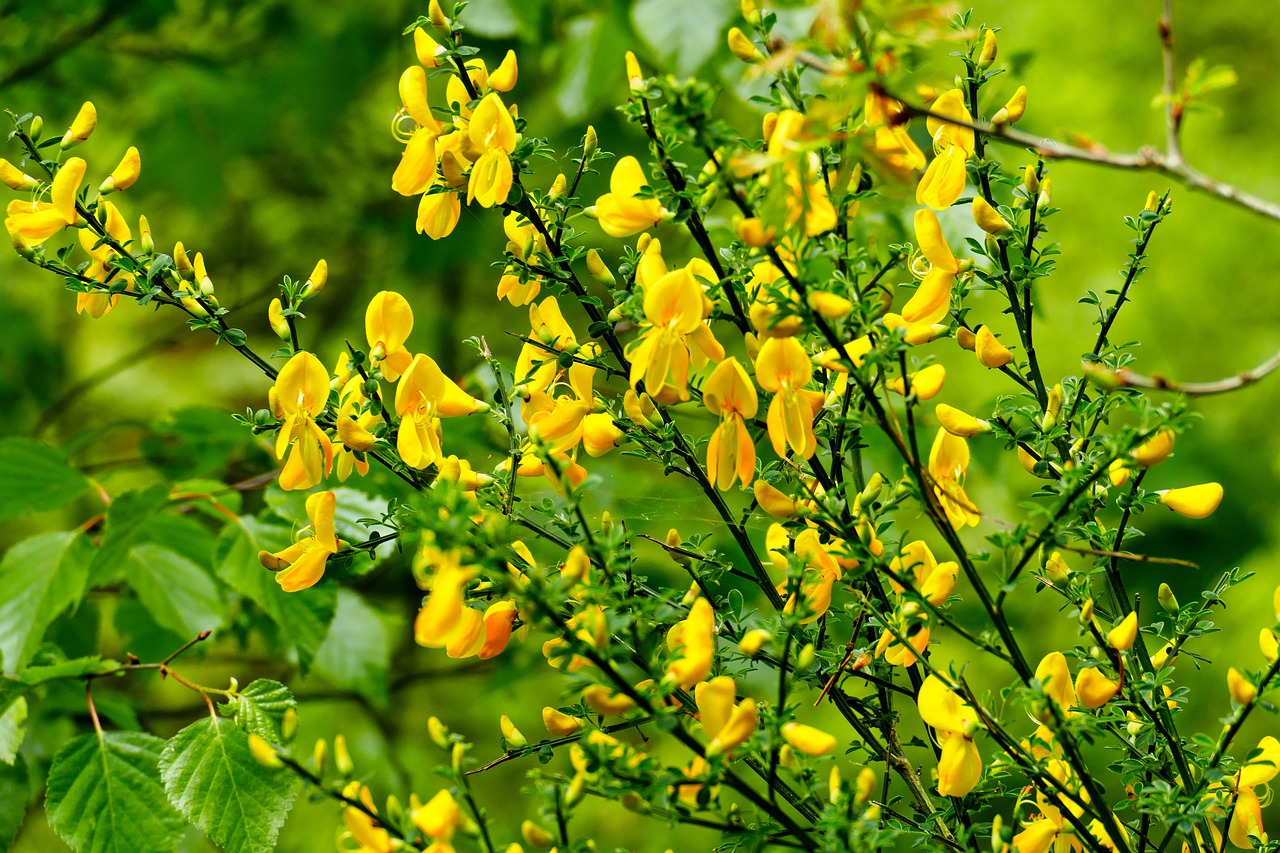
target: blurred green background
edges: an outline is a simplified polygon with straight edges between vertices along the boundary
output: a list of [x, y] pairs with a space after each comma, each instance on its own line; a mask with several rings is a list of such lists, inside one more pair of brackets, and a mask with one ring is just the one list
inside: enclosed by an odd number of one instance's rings
[[[414, 203], [391, 193], [388, 180], [401, 150], [390, 134], [397, 76], [414, 57], [401, 28], [425, 11], [425, 3], [285, 0], [13, 0], [0, 3], [0, 107], [42, 113], [51, 132], [67, 123], [85, 98], [96, 102], [101, 125], [82, 153], [104, 173], [131, 143], [143, 151], [143, 179], [118, 202], [129, 219], [144, 211], [162, 248], [179, 239], [204, 252], [221, 300], [262, 353], [276, 348], [265, 322], [266, 304], [282, 275], [305, 276], [319, 256], [330, 263], [329, 289], [308, 307], [302, 342], [327, 341], [330, 363], [342, 338], [363, 339], [363, 306], [378, 289], [407, 294], [418, 317], [411, 347], [433, 354], [453, 374], [475, 366], [463, 338], [483, 332], [501, 353], [515, 352], [506, 331], [526, 329], [524, 311], [494, 304], [502, 237], [496, 213], [467, 210], [454, 237], [438, 243], [413, 233]], [[173, 411], [195, 406], [223, 412], [264, 406], [267, 385], [237, 354], [160, 316], [124, 304], [101, 322], [74, 315], [74, 300], [55, 280], [0, 251], [0, 398], [6, 401], [3, 434], [36, 436], [62, 448], [112, 491], [148, 480], [147, 449], [196, 423], [240, 446], [231, 476], [260, 472], [272, 463], [266, 451], [200, 408], [174, 422]], [[759, 122], [723, 36], [738, 14], [735, 0], [574, 1], [474, 0], [466, 15], [472, 39], [492, 64], [511, 46], [520, 55], [519, 113], [559, 151], [570, 149], [590, 122], [609, 151], [641, 153], [642, 141], [614, 109], [626, 96], [621, 53], [634, 48], [649, 67], [725, 79], [721, 108], [746, 131]], [[1204, 676], [1183, 665], [1189, 684], [1204, 683], [1183, 725], [1212, 733], [1227, 710], [1224, 665], [1257, 667], [1257, 627], [1268, 624], [1280, 539], [1277, 519], [1280, 379], [1241, 393], [1197, 402], [1205, 420], [1147, 482], [1160, 488], [1219, 479], [1227, 497], [1212, 520], [1191, 523], [1168, 514], [1140, 518], [1150, 552], [1193, 560], [1202, 570], [1131, 567], [1132, 583], [1149, 602], [1162, 579], [1188, 600], [1233, 565], [1263, 576], [1230, 598], [1213, 650], [1220, 665]], [[1153, 239], [1150, 267], [1111, 337], [1143, 341], [1138, 369], [1188, 380], [1215, 378], [1252, 366], [1280, 347], [1280, 300], [1275, 297], [1280, 225], [1174, 186], [1174, 214]], [[382, 652], [393, 661], [392, 683], [354, 692], [316, 675], [296, 689], [304, 699], [302, 741], [344, 730], [377, 793], [434, 790], [424, 720], [438, 713], [498, 753], [497, 714], [509, 712], [531, 733], [540, 730], [535, 709], [558, 698], [544, 680], [520, 678], [545, 666], [535, 653], [508, 655], [496, 663], [458, 667], [414, 647], [407, 627], [417, 601], [399, 567], [364, 580], [360, 590], [383, 622]], [[1157, 2], [982, 0], [972, 20], [1001, 27], [1001, 58], [1014, 67], [1005, 88], [1026, 82], [1031, 102], [1022, 129], [1058, 138], [1081, 132], [1118, 151], [1162, 140], [1163, 118], [1150, 104], [1160, 85]], [[1179, 5], [1176, 24], [1180, 65], [1197, 56], [1236, 67], [1241, 83], [1214, 99], [1222, 114], [1190, 116], [1183, 147], [1194, 166], [1268, 198], [1280, 199], [1280, 115], [1274, 109], [1280, 22], [1268, 5], [1238, 2]], [[1091, 315], [1078, 296], [1117, 286], [1130, 235], [1121, 220], [1168, 180], [1063, 163], [1053, 168], [1053, 237], [1065, 246], [1055, 275], [1040, 291], [1039, 349], [1048, 377], [1068, 375], [1092, 341]], [[977, 443], [969, 493], [987, 512], [1009, 518], [1035, 485], [1012, 461]], [[708, 835], [672, 833], [631, 814], [609, 810], [583, 820], [582, 831], [599, 830], [602, 849], [656, 850], [709, 846]], [[713, 525], [705, 509], [673, 500], [655, 477], [620, 495], [610, 462], [595, 507], [638, 512], [662, 528], [672, 516]], [[279, 847], [289, 852], [329, 849], [336, 826], [333, 808], [299, 799]], [[184, 690], [150, 683], [140, 715], [144, 724], [165, 735], [188, 722], [194, 711]], [[974, 365], [941, 349], [952, 369], [944, 399], [977, 411], [1000, 392]], [[253, 658], [228, 647], [210, 654], [205, 668], [246, 679], [289, 672], [279, 661]], [[79, 523], [85, 514], [53, 513], [0, 523], [0, 544]], [[19, 838], [19, 851], [64, 850], [36, 808]], [[493, 805], [522, 785], [518, 764], [480, 784]], [[1044, 634], [1037, 656], [1073, 636], [1065, 619]], [[68, 728], [46, 730], [31, 748], [51, 755]], [[943, 87], [955, 72], [938, 50], [930, 76]], [[1257, 714], [1241, 744], [1277, 726]], [[513, 829], [528, 811], [512, 809], [501, 817]], [[662, 239], [681, 250], [684, 239], [671, 230]], [[1006, 147], [1000, 154], [1021, 164], [1026, 156]], [[959, 211], [947, 227], [970, 228]]]

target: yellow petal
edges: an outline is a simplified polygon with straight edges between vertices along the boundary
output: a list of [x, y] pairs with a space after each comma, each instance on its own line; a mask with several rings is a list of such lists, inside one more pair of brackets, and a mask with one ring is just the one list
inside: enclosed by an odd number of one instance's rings
[[1218, 508], [1223, 496], [1223, 487], [1216, 482], [1198, 485], [1159, 491], [1161, 503], [1175, 512], [1188, 518], [1201, 519], [1210, 515]]

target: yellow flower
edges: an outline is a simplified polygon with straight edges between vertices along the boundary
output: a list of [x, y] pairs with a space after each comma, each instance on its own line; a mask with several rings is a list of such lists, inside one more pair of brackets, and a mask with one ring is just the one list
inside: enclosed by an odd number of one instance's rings
[[378, 441], [371, 431], [380, 422], [380, 417], [368, 411], [362, 412], [363, 404], [367, 402], [363, 392], [363, 381], [358, 375], [350, 377], [340, 392], [339, 405], [336, 417], [336, 431], [343, 448], [336, 453], [335, 465], [339, 479], [344, 482], [354, 470], [362, 476], [369, 471], [368, 459], [357, 458], [352, 451], [370, 451]]
[[304, 536], [300, 533], [293, 545], [273, 554], [266, 551], [259, 552], [258, 558], [264, 567], [277, 572], [276, 580], [285, 592], [295, 592], [312, 586], [322, 578], [329, 557], [338, 552], [338, 543], [334, 528], [334, 518], [336, 507], [336, 497], [333, 491], [322, 491], [309, 496], [306, 503], [310, 534]]
[[[465, 821], [463, 815], [452, 794], [445, 788], [439, 792], [425, 804], [411, 803], [410, 817], [416, 827], [427, 837], [437, 842], [448, 842]], [[436, 849], [434, 844], [430, 849]]]
[[402, 460], [412, 468], [423, 469], [442, 458], [439, 418], [454, 417], [487, 410], [487, 405], [465, 393], [454, 381], [446, 376], [433, 359], [421, 354], [415, 357], [398, 382], [395, 400], [396, 411], [401, 420], [397, 436], [397, 448]]
[[0, 181], [12, 189], [21, 191], [32, 189], [38, 186], [39, 182], [5, 159], [0, 157]]
[[756, 454], [754, 444], [744, 422], [754, 417], [758, 407], [757, 391], [736, 357], [729, 357], [712, 372], [703, 387], [703, 401], [709, 411], [721, 418], [721, 423], [713, 433], [707, 448], [707, 464], [708, 478], [722, 491], [730, 489], [736, 480], [740, 480], [743, 486], [749, 486], [754, 476]]
[[104, 194], [114, 191], [122, 191], [127, 189], [135, 183], [140, 174], [141, 165], [140, 154], [137, 148], [130, 146], [118, 165], [99, 187], [100, 193]]
[[1241, 705], [1250, 705], [1257, 696], [1257, 687], [1234, 667], [1230, 667], [1227, 674], [1227, 680], [1229, 691], [1233, 701]]
[[[955, 202], [963, 191], [967, 179], [966, 162], [974, 152], [974, 133], [971, 129], [952, 124], [930, 116], [926, 121], [937, 155], [929, 165], [917, 188], [917, 202], [937, 210], [945, 209]], [[953, 89], [939, 97], [932, 105], [932, 112], [962, 121], [971, 122], [972, 117], [965, 105], [962, 90]]]
[[975, 351], [980, 364], [990, 369], [997, 369], [1007, 365], [1013, 361], [1012, 352], [998, 341], [988, 326], [983, 325], [977, 332], [975, 339]]
[[445, 49], [423, 28], [419, 27], [414, 30], [413, 34], [415, 45], [415, 50], [419, 63], [427, 68], [435, 68], [439, 66], [439, 56]]
[[435, 571], [426, 601], [416, 617], [414, 627], [415, 639], [418, 644], [430, 648], [444, 648], [453, 637], [454, 632], [464, 623], [463, 611], [467, 610], [465, 598], [465, 588], [475, 573], [471, 569], [459, 566], [455, 555], [438, 554], [439, 564], [434, 567]]
[[1170, 455], [1174, 447], [1175, 435], [1172, 430], [1165, 428], [1159, 430], [1154, 436], [1133, 450], [1131, 454], [1134, 464], [1148, 469], [1161, 462]]
[[787, 495], [763, 479], [755, 479], [753, 490], [757, 502], [766, 512], [778, 518], [793, 518], [805, 512], [805, 506], [800, 502]]
[[1090, 667], [1081, 669], [1076, 678], [1075, 689], [1080, 705], [1090, 710], [1100, 708], [1117, 695], [1120, 689], [1119, 683], [1108, 678], [1097, 668]]
[[953, 527], [976, 526], [980, 518], [977, 510], [970, 501], [962, 486], [970, 459], [968, 444], [964, 439], [950, 434], [944, 429], [939, 429], [931, 449], [928, 470], [934, 485], [935, 494]]
[[448, 190], [437, 192], [430, 192], [423, 195], [419, 203], [415, 227], [417, 233], [426, 233], [431, 239], [440, 240], [450, 235], [460, 219], [461, 204], [458, 193]]
[[49, 203], [14, 200], [7, 205], [5, 226], [15, 245], [21, 248], [38, 246], [68, 226], [76, 225], [81, 221], [76, 208], [76, 198], [87, 168], [87, 162], [78, 157], [71, 157], [59, 169], [53, 180]]
[[637, 194], [648, 187], [640, 162], [634, 157], [628, 156], [620, 159], [615, 166], [610, 179], [610, 192], [598, 198], [594, 210], [595, 215], [604, 231], [610, 236], [617, 238], [625, 238], [651, 227], [664, 219], [665, 212], [656, 198], [636, 198]]
[[[916, 592], [936, 607], [944, 604], [954, 590], [959, 567], [957, 563], [951, 561], [938, 563], [928, 546], [923, 540], [916, 540], [902, 547], [900, 554], [891, 561], [890, 568], [897, 578], [914, 578]], [[890, 584], [894, 591], [901, 593], [904, 589], [899, 582], [891, 577]]]
[[633, 389], [642, 381], [647, 393], [657, 398], [668, 386], [682, 399], [688, 399], [687, 385], [691, 354], [689, 345], [690, 339], [707, 358], [723, 358], [723, 350], [704, 322], [704, 298], [702, 289], [688, 266], [669, 272], [644, 293], [645, 332], [627, 349], [631, 362], [630, 381]]
[[765, 58], [763, 54], [738, 27], [732, 27], [728, 34], [728, 45], [732, 53], [743, 62], [754, 63], [761, 61]]
[[1126, 651], [1131, 648], [1136, 639], [1138, 627], [1138, 620], [1136, 612], [1131, 612], [1107, 634], [1108, 645], [1119, 651]]
[[945, 404], [938, 404], [935, 409], [935, 414], [942, 427], [950, 434], [964, 438], [976, 436], [992, 430], [990, 423], [985, 420], [974, 417], [960, 410]]
[[996, 209], [981, 196], [975, 196], [972, 205], [972, 210], [975, 222], [982, 230], [994, 236], [999, 236], [1011, 230], [1011, 226], [999, 213]]
[[705, 598], [699, 598], [693, 604], [686, 619], [674, 626], [668, 634], [668, 645], [674, 651], [680, 651], [681, 655], [667, 666], [666, 677], [685, 689], [691, 689], [699, 682], [705, 680], [711, 669], [715, 647], [715, 622], [713, 610]]
[[518, 79], [518, 63], [516, 53], [512, 50], [508, 50], [502, 61], [489, 76], [488, 83], [490, 88], [500, 92], [507, 92], [514, 88]]
[[1069, 669], [1065, 656], [1059, 652], [1051, 652], [1042, 659], [1035, 672], [1035, 678], [1040, 681], [1045, 692], [1059, 707], [1063, 711], [1069, 713], [1078, 702], [1072, 683]]
[[547, 706], [542, 709], [542, 717], [545, 728], [553, 737], [564, 737], [574, 735], [582, 729], [583, 723], [579, 718], [571, 716], [560, 711], [553, 707]]
[[817, 446], [812, 424], [824, 402], [824, 395], [820, 392], [804, 390], [812, 377], [812, 363], [803, 346], [794, 338], [767, 338], [756, 360], [757, 379], [761, 388], [774, 394], [767, 415], [768, 432], [775, 451], [780, 457], [786, 457], [788, 446], [805, 460], [811, 458]]
[[81, 107], [71, 126], [64, 135], [60, 143], [61, 149], [67, 149], [87, 140], [95, 130], [97, 122], [97, 113], [93, 102], [85, 101]]
[[403, 296], [393, 291], [381, 291], [372, 298], [366, 311], [365, 320], [366, 339], [370, 348], [370, 359], [376, 365], [380, 364], [383, 375], [388, 381], [396, 381], [407, 368], [412, 360], [412, 355], [404, 345], [413, 328], [414, 319], [411, 307]]
[[1274, 736], [1266, 736], [1259, 742], [1256, 755], [1241, 768], [1236, 778], [1237, 798], [1228, 833], [1233, 844], [1242, 849], [1250, 849], [1254, 846], [1250, 839], [1254, 837], [1265, 839], [1265, 833], [1262, 824], [1262, 805], [1255, 788], [1259, 786], [1266, 786], [1280, 771], [1280, 744]]
[[[945, 366], [939, 364], [933, 364], [913, 373], [908, 374], [911, 394], [921, 401], [929, 400], [941, 392], [946, 376]], [[899, 394], [906, 394], [907, 384], [901, 376], [888, 381], [888, 388]]]
[[[376, 820], [367, 813], [354, 807], [348, 807], [343, 810], [343, 819], [350, 837], [358, 846], [358, 853], [390, 853], [393, 849], [389, 833], [378, 824]], [[368, 788], [358, 781], [353, 781], [347, 785], [343, 792], [345, 797], [362, 802], [370, 812], [376, 813]]]
[[279, 480], [281, 488], [287, 490], [305, 490], [317, 485], [331, 470], [334, 453], [330, 439], [314, 420], [325, 410], [330, 389], [330, 377], [323, 365], [313, 354], [304, 351], [295, 354], [279, 373], [271, 394], [272, 408], [283, 422], [278, 432], [275, 450], [277, 458], [285, 461]]
[[940, 223], [932, 210], [922, 209], [916, 212], [914, 220], [916, 237], [922, 254], [930, 265], [915, 293], [902, 309], [903, 320], [910, 324], [932, 325], [943, 319], [949, 311], [952, 288], [960, 266], [942, 234]]
[[1158, 491], [1161, 503], [1175, 512], [1188, 518], [1201, 519], [1210, 515], [1218, 508], [1223, 496], [1223, 487], [1216, 482], [1192, 486]]
[[931, 674], [926, 678], [919, 691], [917, 703], [921, 719], [935, 730], [936, 737], [941, 744], [941, 754], [938, 769], [938, 793], [943, 796], [965, 796], [977, 785], [982, 773], [982, 761], [972, 737], [979, 721], [973, 709], [936, 676]]
[[754, 699], [748, 697], [736, 706], [725, 723], [706, 748], [705, 753], [708, 757], [730, 752], [747, 741], [754, 732], [758, 724], [758, 707]]
[[[79, 231], [80, 244], [90, 258], [89, 266], [84, 269], [83, 276], [105, 284], [114, 270], [110, 266], [110, 261], [118, 254], [98, 235], [88, 228]], [[112, 294], [103, 289], [77, 294], [77, 313], [85, 313], [96, 319], [110, 312], [121, 299], [120, 293]], [[127, 245], [132, 238], [128, 224], [112, 202], [103, 200], [99, 206], [98, 215], [108, 235], [121, 245]], [[134, 275], [118, 272], [117, 277], [129, 281], [129, 290], [133, 287]]]
[[810, 756], [823, 756], [833, 751], [837, 745], [837, 739], [828, 733], [810, 726], [790, 721], [782, 726], [781, 733], [784, 739], [796, 750]]

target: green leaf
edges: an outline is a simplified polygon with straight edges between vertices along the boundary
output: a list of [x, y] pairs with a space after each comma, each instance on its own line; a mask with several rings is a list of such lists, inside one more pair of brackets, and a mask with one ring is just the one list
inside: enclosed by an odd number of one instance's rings
[[8, 851], [25, 818], [27, 804], [30, 797], [29, 773], [25, 762], [21, 760], [11, 765], [0, 765], [0, 851]]
[[556, 106], [569, 119], [580, 119], [608, 96], [620, 93], [625, 85], [625, 73], [619, 71], [622, 56], [632, 39], [625, 22], [615, 15], [603, 14], [579, 17], [571, 21], [565, 34], [556, 89]]
[[28, 706], [25, 698], [18, 698], [4, 713], [0, 714], [0, 765], [8, 765], [14, 763], [26, 732], [25, 726], [28, 712]]
[[160, 771], [169, 800], [187, 817], [230, 853], [252, 853], [272, 850], [279, 830], [297, 794], [293, 775], [265, 768], [254, 759], [248, 747], [247, 736], [231, 720], [205, 718], [182, 730], [167, 743], [160, 758]]
[[213, 475], [222, 470], [230, 459], [242, 448], [252, 444], [252, 436], [225, 411], [210, 407], [193, 406], [175, 411], [158, 420], [153, 426], [152, 434], [140, 442], [140, 449], [149, 462], [174, 480]]
[[67, 743], [54, 758], [49, 774], [46, 805], [50, 826], [78, 853], [132, 853], [139, 850], [174, 849], [182, 835], [186, 824], [168, 803], [159, 776], [158, 763], [166, 743], [160, 739], [141, 732], [87, 733]]
[[322, 583], [297, 593], [285, 593], [274, 580], [274, 575], [260, 564], [257, 555], [260, 550], [277, 551], [290, 542], [290, 531], [282, 526], [266, 524], [252, 517], [242, 517], [239, 524], [227, 525], [214, 547], [214, 567], [219, 577], [238, 592], [261, 606], [280, 629], [283, 641], [296, 649], [300, 666], [305, 672], [327, 635], [336, 610], [337, 588], [333, 583]]
[[336, 685], [350, 688], [380, 705], [386, 705], [388, 688], [387, 675], [390, 664], [390, 651], [387, 630], [378, 613], [355, 591], [344, 588], [339, 590], [337, 611], [327, 638], [315, 656], [314, 667]]
[[129, 549], [146, 534], [147, 523], [157, 511], [168, 503], [169, 488], [163, 484], [156, 484], [145, 489], [126, 492], [116, 497], [107, 511], [101, 544], [91, 563], [90, 572], [90, 585], [95, 586], [110, 583], [123, 576], [122, 572]]
[[0, 657], [6, 670], [12, 672], [19, 670], [30, 660], [50, 623], [62, 612], [80, 599], [85, 589], [93, 549], [85, 536], [74, 532], [39, 534], [12, 547], [0, 564], [0, 623]]
[[233, 707], [233, 716], [237, 725], [248, 734], [256, 734], [273, 743], [282, 744], [281, 724], [288, 709], [295, 707], [297, 703], [292, 693], [281, 683], [267, 679], [257, 679], [241, 691]]
[[0, 441], [0, 519], [10, 518], [27, 512], [52, 510], [65, 506], [89, 488], [89, 482], [80, 471], [70, 466], [60, 452], [40, 442], [23, 438], [10, 438]]
[[105, 660], [95, 655], [41, 665], [31, 666], [23, 670], [20, 675], [21, 681], [27, 685], [32, 686], [58, 679], [77, 678], [87, 675], [112, 672], [120, 668], [121, 664], [113, 660]]
[[216, 629], [222, 623], [225, 613], [223, 601], [213, 579], [198, 565], [175, 551], [154, 543], [144, 543], [131, 549], [127, 562], [128, 580], [142, 603], [159, 625], [181, 636], [192, 637], [206, 630]]
[[672, 71], [685, 75], [694, 73], [713, 56], [718, 48], [725, 43], [724, 34], [739, 5], [731, 0], [640, 0], [633, 6], [632, 19], [637, 31], [653, 50], [656, 56]]

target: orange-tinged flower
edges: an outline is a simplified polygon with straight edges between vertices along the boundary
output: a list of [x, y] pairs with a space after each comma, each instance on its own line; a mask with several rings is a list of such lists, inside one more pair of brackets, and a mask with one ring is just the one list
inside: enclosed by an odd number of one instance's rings
[[648, 186], [642, 167], [636, 157], [628, 156], [620, 159], [615, 166], [610, 179], [610, 192], [598, 198], [594, 212], [603, 230], [610, 236], [617, 238], [625, 238], [651, 227], [662, 221], [666, 214], [657, 198], [638, 198], [637, 194]]
[[[338, 552], [339, 546], [334, 527], [334, 517], [336, 509], [336, 497], [333, 491], [322, 491], [309, 496], [306, 502], [306, 511], [310, 522], [309, 527], [300, 532], [294, 544], [274, 554], [266, 551], [259, 552], [258, 558], [264, 567], [277, 572], [276, 579], [285, 592], [295, 592], [312, 586], [322, 578], [328, 558]], [[309, 529], [308, 535], [301, 535]]]
[[934, 484], [934, 492], [953, 527], [976, 526], [979, 521], [979, 514], [964, 491], [963, 485], [970, 458], [968, 445], [965, 439], [950, 434], [944, 429], [939, 429], [931, 449], [929, 463], [929, 474]]
[[746, 372], [735, 357], [729, 357], [712, 372], [703, 387], [703, 401], [709, 411], [721, 418], [721, 423], [713, 433], [707, 447], [707, 464], [708, 478], [722, 491], [730, 489], [736, 480], [744, 486], [749, 486], [754, 476], [756, 454], [754, 444], [744, 422], [754, 417], [758, 407], [757, 391]]
[[439, 419], [470, 414], [488, 409], [487, 405], [465, 393], [455, 382], [444, 374], [435, 361], [428, 356], [420, 354], [415, 357], [398, 382], [395, 400], [396, 413], [402, 419], [397, 435], [397, 448], [402, 460], [412, 468], [423, 469], [442, 458]]
[[283, 422], [279, 430], [275, 448], [277, 459], [286, 460], [279, 479], [281, 488], [288, 490], [305, 490], [317, 485], [331, 470], [334, 454], [329, 436], [316, 424], [316, 418], [325, 410], [330, 389], [330, 377], [323, 365], [313, 354], [304, 351], [295, 354], [280, 372], [272, 391], [272, 407]]
[[812, 364], [805, 348], [794, 338], [767, 338], [756, 360], [757, 379], [761, 388], [774, 394], [767, 415], [768, 432], [775, 452], [785, 458], [788, 446], [806, 460], [816, 451], [817, 444], [812, 425], [824, 402], [824, 394], [804, 389], [812, 377]]
[[404, 345], [414, 326], [413, 312], [407, 300], [395, 291], [381, 291], [372, 298], [366, 311], [365, 320], [366, 339], [370, 348], [370, 358], [376, 364], [380, 364], [383, 375], [388, 381], [396, 381], [412, 362], [412, 355]]

